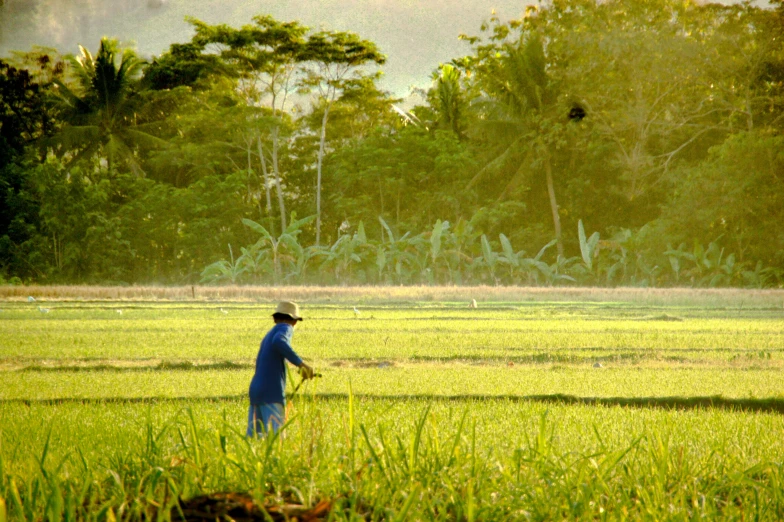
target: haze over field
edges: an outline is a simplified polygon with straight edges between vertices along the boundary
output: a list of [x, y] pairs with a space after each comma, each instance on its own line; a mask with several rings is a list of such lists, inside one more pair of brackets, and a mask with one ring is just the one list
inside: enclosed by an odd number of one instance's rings
[[[116, 37], [125, 42], [133, 42], [142, 56], [159, 55], [173, 42], [188, 42], [194, 31], [184, 20], [185, 16], [192, 16], [213, 24], [224, 23], [237, 27], [249, 23], [252, 16], [265, 12], [280, 20], [298, 20], [309, 27], [351, 31], [375, 42], [388, 57], [382, 86], [398, 96], [408, 96], [411, 86], [426, 87], [430, 82], [430, 75], [438, 64], [470, 52], [469, 47], [457, 40], [460, 34], [476, 34], [482, 21], [489, 17], [494, 8], [503, 19], [518, 18], [530, 1], [514, 0], [461, 0], [457, 1], [437, 0], [290, 0], [284, 2], [261, 0], [0, 0], [0, 57], [12, 50], [27, 50], [34, 45], [55, 47], [62, 52], [76, 53], [79, 43], [94, 49], [102, 36]], [[768, 5], [757, 0], [753, 5]]]

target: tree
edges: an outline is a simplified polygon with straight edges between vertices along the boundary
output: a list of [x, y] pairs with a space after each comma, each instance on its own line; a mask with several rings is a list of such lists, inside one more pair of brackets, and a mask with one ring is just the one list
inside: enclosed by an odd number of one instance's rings
[[190, 42], [183, 44], [172, 43], [168, 52], [154, 59], [145, 69], [142, 82], [148, 88], [155, 90], [166, 90], [184, 86], [193, 86], [207, 79], [213, 74], [221, 73], [217, 57], [203, 54], [205, 44]]
[[720, 122], [727, 130], [743, 129], [750, 132], [768, 125], [780, 125], [784, 123], [782, 112], [784, 105], [784, 17], [774, 11], [745, 3], [725, 6], [719, 5], [705, 6], [702, 10], [700, 22], [704, 50], [700, 65], [704, 72], [702, 79], [702, 90], [710, 96], [712, 106], [721, 117]]
[[451, 130], [460, 139], [464, 138], [463, 120], [466, 107], [465, 94], [460, 84], [461, 72], [459, 68], [451, 64], [443, 64], [435, 76], [433, 88], [428, 93], [431, 105], [435, 107], [437, 119], [436, 124], [438, 128]]
[[[35, 167], [31, 158], [26, 160], [25, 149], [37, 140], [49, 135], [54, 131], [56, 123], [55, 116], [47, 105], [45, 87], [35, 80], [35, 76], [26, 70], [15, 67], [0, 59], [0, 274], [4, 272], [20, 277], [37, 275], [40, 269], [30, 257], [31, 243], [37, 234], [39, 225], [40, 203], [30, 191], [31, 170]], [[48, 56], [39, 55], [35, 61], [36, 66], [45, 67], [51, 62]]]
[[[559, 86], [548, 70], [543, 38], [516, 22], [507, 27], [494, 17], [493, 35], [487, 44], [477, 46], [469, 66], [474, 73], [483, 97], [474, 101], [474, 106], [479, 113], [474, 133], [493, 149], [491, 160], [472, 179], [468, 187], [474, 186], [488, 174], [494, 171], [512, 168], [512, 174], [506, 186], [505, 192], [530, 176], [531, 168], [543, 166], [559, 256], [563, 256], [560, 219], [553, 178], [553, 151], [563, 139], [563, 124], [567, 121], [566, 112], [559, 102]], [[508, 39], [511, 30], [520, 30], [517, 38]], [[470, 38], [471, 43], [481, 43], [478, 38]]]
[[68, 154], [77, 151], [69, 163], [75, 164], [100, 154], [107, 160], [109, 176], [112, 176], [118, 162], [126, 164], [138, 175], [143, 174], [136, 152], [139, 147], [164, 147], [166, 142], [147, 132], [151, 125], [136, 125], [134, 111], [135, 97], [134, 82], [141, 72], [142, 63], [131, 50], [127, 49], [121, 51], [116, 40], [103, 38], [95, 58], [86, 48], [80, 46], [81, 54], [79, 58], [69, 57], [72, 73], [76, 78], [78, 89], [73, 91], [65, 82], [56, 79], [55, 83], [63, 110], [63, 117], [68, 122], [49, 143], [58, 147], [59, 153]]
[[667, 232], [666, 236], [675, 244], [682, 242], [689, 244], [719, 241], [738, 256], [739, 261], [761, 261], [764, 266], [781, 266], [784, 262], [784, 234], [781, 230], [781, 223], [784, 217], [784, 140], [782, 136], [762, 131], [740, 132], [730, 137], [722, 144], [712, 149], [708, 160], [695, 166], [679, 168], [673, 171], [672, 194], [663, 210], [661, 219]]
[[695, 4], [672, 0], [609, 2], [572, 0], [556, 3], [538, 12], [535, 23], [547, 36], [556, 68], [571, 97], [587, 112], [592, 129], [614, 149], [614, 156], [605, 170], [617, 169], [619, 173], [615, 190], [639, 209], [639, 214], [647, 220], [654, 216], [666, 195], [665, 182], [669, 171], [679, 162], [694, 163], [704, 160], [709, 148], [720, 143], [739, 128], [753, 129], [755, 119], [765, 113], [771, 114], [779, 87], [765, 79], [766, 67], [781, 54], [770, 12], [748, 5]]
[[[313, 69], [309, 70], [301, 84], [307, 88], [316, 89], [320, 108], [322, 115], [317, 163], [316, 206], [316, 245], [320, 245], [322, 168], [325, 149], [327, 125], [330, 108], [351, 82], [357, 79], [349, 76], [359, 68], [370, 61], [379, 65], [385, 63], [385, 58], [378, 50], [373, 42], [362, 40], [354, 33], [340, 32], [320, 32], [310, 36], [299, 58], [313, 63]], [[355, 76], [362, 78], [360, 74]]]
[[325, 170], [329, 175], [325, 185], [330, 196], [326, 230], [336, 230], [344, 222], [355, 225], [361, 221], [367, 224], [368, 233], [383, 237], [386, 231], [376, 225], [380, 215], [402, 236], [406, 231], [421, 230], [431, 226], [438, 218], [456, 222], [461, 218], [470, 218], [476, 201], [475, 195], [462, 189], [477, 166], [477, 162], [467, 144], [459, 141], [451, 131], [429, 132], [422, 128], [408, 126], [401, 129], [387, 130], [379, 129], [373, 134], [336, 151], [326, 158]]
[[54, 115], [47, 109], [44, 88], [27, 70], [14, 67], [5, 61], [0, 60], [0, 149], [4, 150], [0, 158], [0, 169], [16, 154], [21, 153], [25, 145], [51, 133], [54, 128]]
[[[237, 29], [222, 24], [212, 26], [192, 18], [188, 19], [197, 31], [192, 41], [203, 48], [210, 46], [216, 47], [219, 58], [238, 82], [237, 86], [249, 105], [268, 108], [273, 119], [269, 134], [272, 143], [269, 158], [277, 193], [282, 229], [286, 229], [286, 214], [279, 157], [282, 121], [286, 116], [286, 104], [294, 86], [293, 78], [301, 58], [307, 28], [296, 22], [280, 22], [269, 16], [257, 16], [253, 18], [254, 24]], [[267, 154], [261, 146], [260, 155]]]

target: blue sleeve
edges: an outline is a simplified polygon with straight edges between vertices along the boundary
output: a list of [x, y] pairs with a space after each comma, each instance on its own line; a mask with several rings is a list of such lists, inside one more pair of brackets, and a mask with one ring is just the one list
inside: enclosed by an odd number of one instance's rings
[[295, 366], [299, 366], [302, 364], [302, 360], [290, 345], [290, 336], [284, 335], [279, 335], [273, 344], [274, 349], [283, 357]]

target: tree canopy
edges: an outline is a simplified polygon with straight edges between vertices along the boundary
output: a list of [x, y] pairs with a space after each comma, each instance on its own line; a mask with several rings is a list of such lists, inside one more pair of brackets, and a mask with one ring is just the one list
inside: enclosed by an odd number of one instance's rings
[[772, 286], [784, 285], [784, 152], [784, 9], [778, 0], [768, 8], [661, 0], [553, 0], [527, 9], [522, 19], [504, 21], [493, 14], [473, 35], [462, 35], [469, 52], [433, 67], [432, 84], [415, 107], [406, 105], [377, 86], [386, 57], [376, 43], [350, 32], [317, 30], [259, 13], [239, 28], [189, 19], [195, 35], [146, 62], [108, 37], [64, 58], [56, 49], [37, 48], [0, 59], [0, 281], [122, 283], [433, 283]]

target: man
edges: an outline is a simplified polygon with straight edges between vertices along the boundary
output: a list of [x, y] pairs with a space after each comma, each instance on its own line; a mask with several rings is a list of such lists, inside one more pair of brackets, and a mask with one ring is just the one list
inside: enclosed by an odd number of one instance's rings
[[271, 428], [274, 433], [284, 424], [285, 415], [286, 360], [300, 368], [300, 373], [305, 380], [314, 377], [313, 369], [302, 361], [291, 346], [293, 331], [298, 321], [302, 321], [297, 304], [292, 302], [280, 302], [273, 316], [275, 325], [262, 340], [256, 362], [255, 373], [249, 388], [250, 405], [248, 419], [247, 436], [261, 435]]

